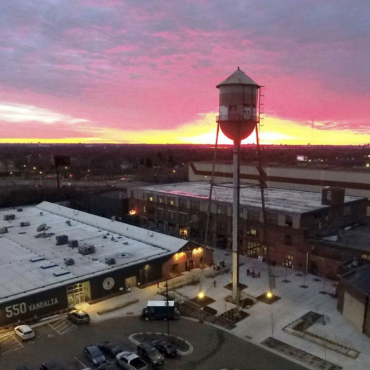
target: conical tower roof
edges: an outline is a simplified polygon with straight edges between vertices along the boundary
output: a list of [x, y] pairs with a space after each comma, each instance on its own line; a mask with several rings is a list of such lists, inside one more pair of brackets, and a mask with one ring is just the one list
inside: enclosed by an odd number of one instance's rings
[[239, 68], [227, 78], [216, 86], [218, 89], [220, 86], [227, 85], [235, 85], [239, 84], [244, 85], [254, 85], [260, 87], [256, 82], [255, 82], [241, 70]]

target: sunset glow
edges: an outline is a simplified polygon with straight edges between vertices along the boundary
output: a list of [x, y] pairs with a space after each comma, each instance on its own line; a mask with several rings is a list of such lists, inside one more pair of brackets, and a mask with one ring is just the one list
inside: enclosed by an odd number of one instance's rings
[[[324, 7], [313, 7], [308, 0], [301, 1], [299, 6], [292, 0], [282, 2], [233, 0], [226, 2], [206, 0], [198, 1], [169, 2], [162, 0], [146, 0], [138, 2], [84, 0], [42, 3], [29, 0], [27, 8], [18, 0], [10, 2], [2, 12], [0, 26], [3, 36], [0, 42], [0, 143], [133, 143], [162, 144], [172, 143], [214, 144], [216, 134], [219, 90], [214, 87], [239, 67], [263, 87], [264, 114], [260, 134], [261, 144], [312, 144], [362, 145], [370, 142], [369, 115], [370, 77], [368, 73], [370, 26], [366, 16], [370, 7], [366, 2], [355, 3], [346, 0], [330, 1]], [[231, 143], [222, 133], [219, 144]], [[254, 133], [244, 143], [255, 143]]]

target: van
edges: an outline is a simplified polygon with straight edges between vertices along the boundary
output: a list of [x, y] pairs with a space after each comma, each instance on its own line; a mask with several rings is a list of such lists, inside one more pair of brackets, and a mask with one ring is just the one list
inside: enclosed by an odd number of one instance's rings
[[180, 317], [180, 313], [176, 307], [174, 301], [168, 301], [148, 301], [147, 307], [143, 309], [142, 314], [142, 318], [146, 320], [158, 320], [177, 319]]

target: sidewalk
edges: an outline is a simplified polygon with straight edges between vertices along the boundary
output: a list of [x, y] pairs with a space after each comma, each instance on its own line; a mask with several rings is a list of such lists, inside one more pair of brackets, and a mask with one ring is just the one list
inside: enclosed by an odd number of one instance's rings
[[[252, 307], [244, 310], [251, 315], [240, 322], [230, 332], [235, 335], [259, 344], [270, 336], [274, 338], [326, 360], [341, 366], [347, 370], [363, 370], [370, 367], [370, 339], [364, 335], [336, 310], [337, 299], [329, 294], [321, 294], [323, 292], [334, 294], [335, 290], [334, 282], [312, 275], [300, 276], [299, 272], [279, 266], [273, 267], [273, 273], [276, 277], [276, 287], [272, 292], [281, 299], [270, 305], [263, 302], [257, 302]], [[89, 313], [93, 322], [97, 322], [116, 317], [131, 315], [140, 315], [148, 300], [163, 300], [163, 296], [157, 294], [157, 290], [164, 290], [164, 283], [160, 283], [160, 289], [155, 285], [143, 289], [135, 288], [129, 293], [91, 305], [86, 303], [79, 307]], [[216, 301], [208, 306], [216, 309], [218, 315], [234, 307], [232, 303], [226, 302], [224, 298], [231, 295], [231, 291], [223, 287], [231, 282], [231, 272], [219, 275], [214, 278], [205, 278], [213, 269], [205, 269], [202, 274], [201, 269], [195, 269], [169, 281], [169, 287], [190, 280], [194, 277], [200, 277], [201, 284], [194, 285], [188, 285], [175, 290], [183, 297], [194, 298], [200, 290], [200, 285], [205, 294]], [[356, 360], [343, 355], [317, 344], [283, 331], [282, 329], [310, 311], [329, 316], [330, 320], [325, 326], [317, 323], [310, 327], [309, 331], [349, 345], [360, 353]], [[253, 299], [269, 290], [266, 264], [255, 259], [240, 256], [240, 282], [248, 286], [241, 292], [241, 299], [249, 297]], [[221, 260], [226, 262], [227, 267], [231, 267], [231, 254], [223, 250], [214, 250], [214, 260], [217, 265]], [[122, 304], [136, 299], [140, 300], [123, 308], [100, 315], [97, 312], [112, 309]], [[247, 276], [247, 268], [261, 274], [260, 278]]]

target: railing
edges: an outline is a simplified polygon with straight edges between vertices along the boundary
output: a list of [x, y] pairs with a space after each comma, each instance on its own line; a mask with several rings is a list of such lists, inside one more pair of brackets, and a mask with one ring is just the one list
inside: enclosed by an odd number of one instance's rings
[[260, 117], [256, 115], [244, 114], [230, 114], [226, 115], [221, 115], [217, 116], [216, 120], [217, 122], [228, 121], [234, 121], [238, 122], [247, 121], [259, 122], [260, 118]]

